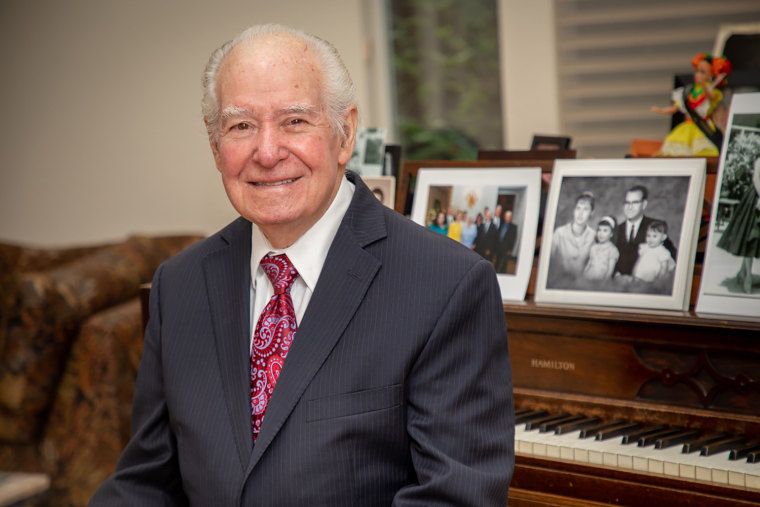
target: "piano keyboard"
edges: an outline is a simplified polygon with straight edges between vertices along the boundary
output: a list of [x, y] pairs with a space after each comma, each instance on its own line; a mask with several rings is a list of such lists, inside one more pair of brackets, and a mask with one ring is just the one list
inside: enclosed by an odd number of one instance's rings
[[597, 465], [699, 481], [746, 488], [760, 491], [760, 441], [747, 441], [743, 438], [726, 435], [700, 435], [697, 431], [669, 427], [662, 425], [649, 427], [628, 421], [602, 421], [577, 415], [553, 414], [519, 409], [516, 413], [515, 447], [516, 453], [551, 459], [562, 459], [584, 464]]

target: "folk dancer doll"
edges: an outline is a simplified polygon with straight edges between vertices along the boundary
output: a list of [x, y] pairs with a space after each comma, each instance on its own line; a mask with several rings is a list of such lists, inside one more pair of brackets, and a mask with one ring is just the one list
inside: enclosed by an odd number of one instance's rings
[[713, 114], [722, 101], [723, 95], [719, 88], [725, 84], [726, 78], [731, 71], [731, 64], [727, 59], [700, 53], [695, 56], [692, 62], [694, 69], [694, 85], [675, 89], [672, 94], [673, 104], [665, 109], [653, 105], [652, 110], [657, 113], [671, 115], [679, 111], [686, 115], [686, 120], [673, 128], [665, 139], [658, 155], [663, 156], [718, 156], [722, 141], [722, 132], [713, 120]]

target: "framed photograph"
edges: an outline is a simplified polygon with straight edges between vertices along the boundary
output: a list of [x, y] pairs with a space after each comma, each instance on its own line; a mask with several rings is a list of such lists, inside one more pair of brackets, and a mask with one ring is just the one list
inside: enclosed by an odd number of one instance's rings
[[531, 150], [543, 151], [562, 150], [568, 150], [571, 142], [571, 138], [566, 136], [557, 136], [535, 135], [532, 137]]
[[760, 197], [760, 101], [760, 93], [735, 94], [731, 101], [728, 124], [721, 154], [711, 212], [711, 217], [696, 308], [696, 312], [742, 316], [760, 317]]
[[508, 168], [460, 167], [426, 167], [418, 169], [412, 209], [412, 220], [439, 233], [446, 235], [478, 253], [491, 262], [496, 270], [503, 300], [522, 301], [525, 297], [533, 264], [539, 207], [541, 179], [541, 167]]
[[645, 159], [581, 160], [559, 160], [555, 163], [545, 215], [535, 294], [536, 302], [686, 311], [689, 303], [705, 178], [705, 160], [678, 158]]
[[394, 208], [395, 200], [395, 185], [396, 179], [391, 176], [380, 176], [376, 177], [366, 177], [362, 178], [365, 183], [378, 199], [386, 206], [392, 209]]
[[355, 172], [361, 176], [382, 176], [385, 163], [385, 149], [386, 129], [381, 127], [376, 128], [360, 127], [357, 129], [356, 140], [353, 153], [346, 167]]
[[[540, 167], [547, 191], [555, 158], [529, 159], [504, 159], [496, 160], [480, 158], [476, 161], [428, 160], [407, 160], [403, 162], [397, 183], [396, 200], [396, 211], [411, 218], [412, 206], [418, 171], [424, 168], [436, 168], [440, 169], [449, 168], [459, 169], [510, 168], [527, 168]], [[541, 152], [550, 154], [555, 152]], [[543, 207], [540, 212], [543, 213]]]

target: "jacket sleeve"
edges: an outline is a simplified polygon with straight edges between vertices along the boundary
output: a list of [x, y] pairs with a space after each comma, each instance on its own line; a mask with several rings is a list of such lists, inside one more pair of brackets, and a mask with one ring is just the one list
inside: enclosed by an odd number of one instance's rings
[[499, 287], [492, 264], [481, 259], [466, 273], [452, 293], [410, 375], [407, 392], [408, 402], [407, 429], [411, 439], [411, 452], [418, 483], [399, 490], [392, 504], [399, 507], [410, 505], [504, 506], [507, 502], [508, 489], [514, 465], [514, 411], [506, 326]]
[[150, 317], [146, 330], [143, 352], [135, 389], [132, 417], [132, 436], [118, 462], [115, 473], [104, 482], [90, 501], [89, 506], [127, 506], [140, 505], [163, 506], [181, 506], [189, 504], [183, 492], [177, 457], [176, 441], [171, 427], [163, 388], [161, 350], [160, 284], [162, 269], [160, 266], [154, 277], [150, 297]]

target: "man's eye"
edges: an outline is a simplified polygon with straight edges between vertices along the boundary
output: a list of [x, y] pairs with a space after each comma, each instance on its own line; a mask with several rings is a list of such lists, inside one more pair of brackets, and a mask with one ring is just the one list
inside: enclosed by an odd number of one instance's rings
[[247, 130], [251, 128], [251, 125], [245, 122], [240, 122], [242, 123], [235, 124], [233, 127], [234, 130]]
[[304, 119], [300, 118], [294, 118], [290, 120], [289, 119], [288, 125], [296, 126], [299, 125], [304, 124], [306, 123]]

